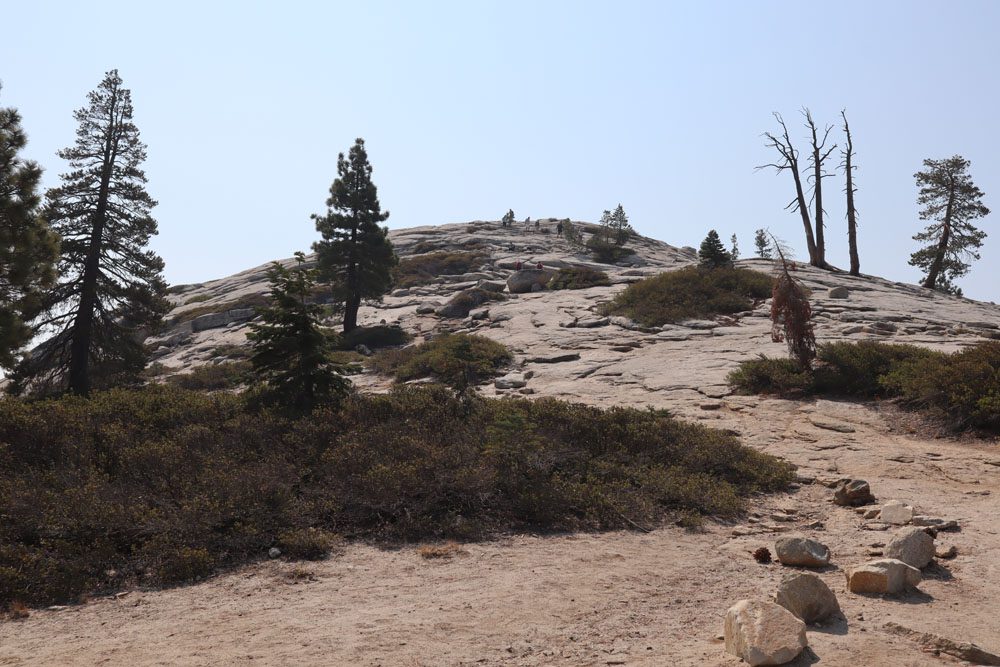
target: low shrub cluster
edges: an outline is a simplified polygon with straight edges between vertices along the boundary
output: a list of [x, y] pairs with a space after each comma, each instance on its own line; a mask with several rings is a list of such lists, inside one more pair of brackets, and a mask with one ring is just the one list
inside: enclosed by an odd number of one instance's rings
[[614, 264], [634, 254], [633, 250], [608, 239], [603, 233], [595, 233], [587, 240], [585, 245], [595, 261], [606, 264]]
[[167, 378], [167, 382], [188, 390], [215, 391], [233, 389], [249, 382], [252, 367], [249, 361], [242, 360], [197, 366], [191, 372], [172, 375]]
[[553, 290], [568, 289], [582, 289], [597, 286], [608, 286], [612, 283], [605, 272], [585, 267], [569, 267], [560, 269], [549, 281], [548, 288]]
[[357, 327], [348, 333], [339, 335], [336, 340], [335, 348], [346, 351], [353, 350], [359, 345], [364, 345], [372, 350], [387, 347], [406, 345], [413, 337], [399, 326], [378, 325], [369, 327]]
[[842, 342], [819, 345], [815, 369], [807, 370], [792, 360], [761, 357], [744, 362], [727, 379], [738, 390], [749, 393], [798, 394], [828, 394], [866, 399], [878, 397], [899, 399], [903, 404], [922, 410], [957, 429], [1000, 429], [1000, 342], [988, 341], [951, 354], [942, 353], [911, 345], [882, 343], [877, 341], [863, 341], [854, 343]]
[[726, 267], [710, 269], [693, 266], [660, 274], [631, 284], [606, 306], [607, 313], [629, 317], [645, 326], [654, 327], [689, 319], [704, 318], [721, 314], [731, 314], [752, 309], [757, 303], [771, 296], [773, 279], [770, 275], [747, 269]]
[[292, 557], [317, 558], [334, 544], [337, 536], [384, 540], [467, 539], [506, 530], [621, 529], [699, 515], [730, 517], [742, 511], [747, 494], [783, 489], [792, 479], [791, 465], [742, 445], [729, 433], [674, 420], [664, 413], [623, 408], [605, 410], [553, 400], [458, 398], [448, 388], [403, 386], [385, 395], [351, 395], [335, 410], [323, 406], [303, 418], [251, 410], [240, 395], [198, 393], [162, 385], [42, 401], [0, 399], [0, 605], [57, 603], [133, 585], [161, 585], [189, 580], [263, 555], [274, 545]]
[[393, 377], [399, 382], [423, 378], [430, 378], [438, 382], [460, 389], [475, 385], [499, 374], [499, 368], [512, 360], [512, 356], [505, 346], [485, 336], [461, 334], [445, 334], [411, 347], [383, 351], [371, 358], [370, 365], [379, 372]]
[[396, 286], [406, 288], [433, 283], [440, 275], [458, 275], [475, 271], [488, 259], [488, 255], [480, 252], [448, 251], [437, 251], [401, 258], [395, 270]]

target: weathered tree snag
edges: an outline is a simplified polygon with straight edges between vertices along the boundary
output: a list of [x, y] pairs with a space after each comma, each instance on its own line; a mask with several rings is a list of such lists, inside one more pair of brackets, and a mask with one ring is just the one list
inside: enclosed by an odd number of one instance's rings
[[852, 138], [845, 110], [842, 110], [843, 126], [846, 137], [846, 149], [842, 152], [843, 160], [840, 166], [844, 169], [846, 182], [845, 186], [848, 230], [848, 235], [850, 262], [850, 275], [860, 276], [860, 264], [857, 243], [857, 214], [854, 197], [856, 190], [853, 179], [853, 171], [856, 167], [853, 163], [854, 154]]
[[780, 160], [776, 162], [758, 166], [757, 169], [772, 167], [779, 173], [787, 169], [792, 173], [795, 186], [796, 196], [785, 208], [799, 211], [802, 220], [811, 264], [818, 266], [817, 244], [813, 232], [812, 225], [801, 179], [798, 160], [798, 154], [791, 142], [787, 127], [780, 113], [774, 112], [774, 116], [783, 130], [780, 137], [768, 132], [764, 134], [768, 141], [767, 146], [776, 150], [780, 156]]
[[822, 195], [822, 179], [829, 176], [823, 169], [824, 163], [836, 147], [836, 143], [824, 152], [826, 141], [833, 126], [827, 126], [823, 134], [822, 140], [818, 140], [818, 130], [808, 109], [803, 109], [802, 113], [806, 119], [806, 126], [810, 129], [812, 150], [810, 159], [812, 166], [813, 199], [815, 208], [814, 218], [815, 224], [815, 240], [816, 250], [815, 257], [811, 257], [811, 264], [824, 269], [827, 265], [825, 258], [824, 213]]

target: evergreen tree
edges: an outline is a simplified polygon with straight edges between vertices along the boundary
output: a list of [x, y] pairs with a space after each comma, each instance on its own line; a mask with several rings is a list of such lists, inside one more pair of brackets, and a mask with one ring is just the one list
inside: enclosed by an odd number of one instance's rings
[[619, 246], [623, 246], [629, 237], [634, 231], [629, 224], [628, 219], [620, 202], [614, 211], [605, 210], [602, 215], [600, 222], [602, 229], [602, 233], [607, 242], [613, 242]]
[[271, 306], [258, 309], [261, 321], [250, 325], [251, 332], [247, 335], [253, 346], [251, 361], [257, 378], [262, 384], [260, 396], [265, 402], [300, 411], [309, 411], [318, 404], [341, 398], [348, 390], [351, 382], [341, 375], [340, 367], [331, 360], [331, 337], [320, 324], [323, 306], [308, 302], [315, 288], [316, 270], [303, 267], [305, 256], [300, 252], [295, 255], [297, 266], [289, 270], [275, 261], [268, 273], [270, 285]]
[[730, 239], [731, 243], [730, 255], [732, 261], [736, 261], [739, 257], [738, 241], [736, 233], [732, 234]]
[[133, 378], [145, 365], [146, 356], [141, 339], [159, 324], [167, 308], [162, 260], [147, 247], [158, 226], [149, 213], [156, 203], [145, 190], [147, 179], [141, 168], [147, 151], [132, 120], [133, 110], [130, 91], [124, 88], [117, 71], [112, 69], [88, 96], [88, 104], [73, 114], [78, 124], [76, 144], [57, 153], [72, 169], [60, 177], [62, 184], [47, 193], [46, 216], [62, 240], [58, 282], [46, 301], [46, 312], [36, 323], [53, 335], [19, 367], [15, 377], [19, 386], [30, 380], [35, 387], [58, 390], [65, 387], [77, 395], [87, 395], [94, 385], [106, 386]]
[[38, 313], [42, 302], [43, 291], [53, 284], [55, 277], [54, 265], [58, 255], [58, 241], [39, 211], [40, 197], [37, 191], [42, 171], [35, 163], [18, 158], [18, 154], [26, 144], [26, 136], [21, 127], [20, 116], [14, 108], [0, 108], [0, 368], [12, 368], [16, 362], [18, 353], [30, 340], [32, 331], [28, 324]]
[[726, 251], [717, 232], [713, 229], [708, 234], [701, 244], [698, 255], [700, 260], [700, 265], [705, 268], [717, 268], [731, 265], [732, 259], [730, 253]]
[[331, 186], [326, 215], [312, 215], [322, 240], [313, 244], [313, 249], [317, 254], [321, 277], [331, 283], [334, 299], [343, 304], [343, 331], [348, 333], [357, 327], [357, 316], [362, 300], [378, 302], [393, 285], [392, 271], [398, 261], [388, 235], [388, 229], [378, 225], [389, 217], [389, 213], [381, 211], [376, 188], [371, 179], [372, 170], [365, 148], [364, 139], [358, 138], [346, 158], [342, 152], [338, 157], [338, 177]]
[[771, 249], [771, 245], [766, 229], [757, 229], [755, 233], [755, 246], [758, 258], [767, 259], [773, 259], [773, 254]]
[[925, 272], [924, 287], [957, 294], [962, 292], [951, 281], [968, 273], [971, 267], [967, 259], [980, 259], [979, 250], [987, 234], [973, 226], [971, 221], [989, 214], [989, 210], [982, 202], [983, 193], [972, 181], [967, 171], [971, 162], [957, 155], [943, 160], [923, 160], [925, 170], [914, 174], [919, 189], [918, 204], [923, 206], [919, 218], [933, 221], [912, 239], [927, 244], [910, 256], [909, 264], [918, 267]]

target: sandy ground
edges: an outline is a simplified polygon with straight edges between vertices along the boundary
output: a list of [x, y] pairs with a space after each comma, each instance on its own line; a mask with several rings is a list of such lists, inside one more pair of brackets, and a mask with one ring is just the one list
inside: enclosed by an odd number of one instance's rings
[[[830, 503], [831, 491], [818, 483], [755, 503], [759, 522], [709, 526], [701, 533], [670, 527], [647, 534], [637, 532], [555, 536], [514, 536], [486, 543], [463, 545], [464, 552], [447, 559], [424, 559], [415, 547], [388, 551], [357, 544], [321, 563], [264, 562], [190, 586], [155, 592], [133, 591], [66, 609], [33, 611], [29, 619], [0, 623], [0, 665], [734, 665], [740, 662], [724, 652], [720, 636], [724, 611], [739, 598], [770, 596], [786, 567], [757, 564], [749, 554], [757, 546], [773, 546], [774, 529], [790, 529], [812, 535], [832, 547], [835, 565], [821, 574], [839, 598], [847, 619], [809, 631], [810, 648], [794, 665], [933, 665], [958, 661], [923, 651], [919, 644], [884, 630], [886, 621], [1000, 651], [1000, 572], [995, 555], [1000, 551], [1000, 453], [994, 445], [919, 438], [898, 426], [899, 421], [870, 407], [829, 402], [762, 401], [758, 406], [781, 436], [765, 448], [799, 463], [803, 474], [865, 476], [880, 499], [899, 498], [915, 502], [922, 511], [960, 520], [961, 532], [939, 534], [939, 546], [956, 545], [960, 556], [929, 568], [918, 593], [896, 598], [848, 594], [842, 568], [864, 560], [889, 534], [865, 529], [857, 513]], [[796, 522], [773, 522], [768, 517], [777, 510], [795, 510]], [[814, 426], [829, 422], [854, 425], [855, 432], [845, 434]], [[816, 430], [831, 436], [809, 441]], [[733, 415], [755, 421], [744, 409]], [[818, 520], [822, 529], [805, 527]]]

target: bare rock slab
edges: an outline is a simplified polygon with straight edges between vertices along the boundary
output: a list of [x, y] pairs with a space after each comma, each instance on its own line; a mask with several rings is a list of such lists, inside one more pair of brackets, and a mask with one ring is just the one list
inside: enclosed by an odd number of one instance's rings
[[784, 565], [812, 567], [824, 567], [830, 564], [830, 553], [829, 548], [817, 541], [801, 536], [787, 536], [777, 540], [775, 545], [777, 558]]
[[783, 578], [776, 593], [775, 602], [788, 610], [798, 618], [808, 624], [813, 624], [821, 622], [841, 612], [837, 598], [827, 584], [815, 574], [802, 572], [789, 575]]
[[760, 665], [781, 665], [795, 659], [807, 645], [805, 623], [783, 607], [773, 602], [750, 600], [741, 600], [728, 610], [725, 617], [724, 634], [726, 651], [741, 658], [752, 667]]
[[934, 539], [920, 527], [906, 527], [899, 530], [888, 542], [884, 550], [886, 557], [897, 559], [915, 568], [920, 569], [928, 565], [935, 555]]
[[844, 480], [837, 486], [834, 496], [834, 503], [843, 506], [859, 506], [868, 504], [874, 502], [875, 500], [867, 481], [858, 479]]
[[873, 561], [850, 568], [846, 572], [848, 590], [854, 593], [881, 593], [896, 594], [918, 585], [922, 579], [920, 571], [916, 568], [896, 559], [888, 558]]

